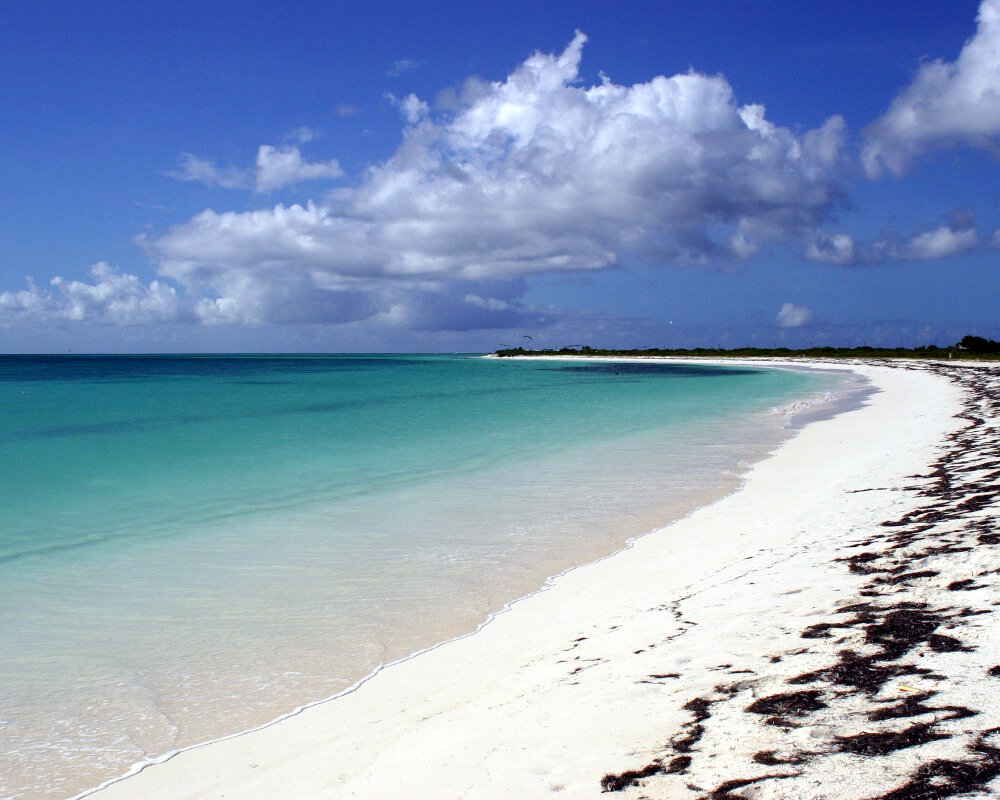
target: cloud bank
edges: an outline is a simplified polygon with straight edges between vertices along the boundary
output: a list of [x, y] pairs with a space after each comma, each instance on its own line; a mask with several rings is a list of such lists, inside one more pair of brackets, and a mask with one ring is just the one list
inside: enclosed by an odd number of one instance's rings
[[51, 290], [42, 289], [31, 282], [26, 290], [0, 293], [0, 322], [9, 322], [25, 319], [48, 321], [84, 321], [118, 325], [144, 325], [182, 320], [187, 316], [174, 288], [155, 279], [146, 287], [137, 276], [119, 273], [103, 261], [90, 268], [93, 283], [70, 281], [57, 277], [50, 282]]
[[[605, 77], [595, 86], [582, 83], [579, 70], [586, 36], [578, 32], [562, 53], [534, 53], [502, 81], [469, 80], [435, 108], [417, 96], [387, 97], [398, 107], [404, 126], [402, 144], [388, 160], [370, 167], [352, 187], [333, 188], [309, 201], [243, 211], [206, 210], [162, 234], [137, 237], [160, 275], [148, 285], [99, 263], [88, 282], [54, 279], [48, 287], [0, 293], [0, 322], [28, 316], [124, 324], [187, 321], [210, 325], [285, 323], [347, 324], [365, 321], [420, 330], [490, 329], [537, 323], [547, 316], [521, 302], [529, 279], [535, 275], [608, 269], [626, 261], [690, 266], [751, 257], [770, 245], [792, 243], [810, 260], [839, 265], [942, 258], [984, 246], [974, 226], [951, 224], [903, 240], [858, 244], [849, 235], [822, 230], [844, 202], [847, 134], [844, 119], [834, 115], [816, 129], [796, 133], [767, 119], [763, 105], [739, 103], [724, 77], [690, 72], [625, 86]], [[866, 132], [862, 160], [870, 175], [904, 170], [921, 151], [955, 142], [986, 143], [1000, 131], [1000, 0], [984, 0], [977, 31], [954, 64], [930, 62]], [[310, 163], [299, 149], [314, 136], [303, 128], [285, 146], [262, 145], [248, 168], [223, 167], [193, 154], [182, 155], [174, 178], [264, 195], [305, 182], [336, 181], [345, 175], [337, 160]], [[786, 303], [776, 321], [783, 328], [807, 323], [809, 311]], [[393, 70], [416, 66], [402, 61]]]
[[[331, 193], [326, 199], [245, 212], [206, 211], [160, 236], [141, 240], [160, 273], [197, 299], [192, 310], [203, 322], [350, 321], [378, 316], [403, 324], [426, 318], [428, 306], [447, 306], [441, 325], [455, 324], [476, 296], [479, 325], [490, 327], [517, 308], [510, 292], [490, 293], [534, 274], [605, 269], [628, 257], [658, 262], [701, 264], [718, 257], [747, 257], [773, 241], [812, 242], [818, 226], [843, 197], [838, 175], [846, 133], [843, 119], [833, 116], [820, 128], [798, 135], [767, 120], [762, 105], [739, 105], [725, 79], [691, 72], [623, 87], [605, 78], [599, 85], [581, 86], [578, 70], [586, 37], [579, 32], [562, 54], [534, 54], [502, 82], [467, 81], [450, 108], [435, 112], [413, 94], [396, 102], [406, 123], [403, 142], [391, 159], [369, 169], [356, 187]], [[297, 149], [260, 148], [253, 188], [263, 191], [306, 178], [335, 177], [337, 168], [303, 162]], [[184, 179], [235, 183], [233, 176], [193, 157], [182, 166]]]

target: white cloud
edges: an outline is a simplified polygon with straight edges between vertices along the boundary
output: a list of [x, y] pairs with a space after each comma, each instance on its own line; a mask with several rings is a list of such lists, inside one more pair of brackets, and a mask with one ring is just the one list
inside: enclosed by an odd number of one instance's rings
[[43, 317], [51, 305], [51, 300], [47, 293], [39, 289], [30, 278], [27, 278], [28, 289], [15, 292], [9, 291], [0, 292], [0, 324], [6, 324], [20, 317]]
[[511, 309], [511, 304], [505, 301], [494, 298], [485, 298], [472, 294], [467, 294], [464, 298], [464, 302], [479, 308], [484, 308], [493, 311], [499, 311]]
[[[798, 135], [767, 120], [762, 105], [738, 105], [725, 78], [691, 72], [624, 87], [605, 79], [596, 86], [581, 85], [578, 71], [585, 35], [578, 33], [562, 54], [535, 53], [502, 82], [470, 81], [436, 114], [414, 94], [399, 102], [408, 123], [401, 146], [390, 159], [369, 169], [358, 187], [338, 191], [332, 199], [244, 212], [205, 211], [163, 235], [141, 240], [164, 274], [191, 295], [207, 297], [198, 314], [213, 321], [346, 320], [393, 311], [392, 319], [422, 318], [443, 297], [442, 313], [463, 316], [468, 296], [516, 299], [488, 293], [482, 284], [549, 272], [604, 269], [628, 255], [657, 263], [703, 263], [715, 257], [747, 257], [769, 243], [792, 240], [811, 246], [818, 225], [840, 201], [839, 166], [846, 133], [842, 118], [832, 117], [821, 128]], [[255, 183], [260, 191], [311, 175], [332, 177], [335, 164], [307, 165], [293, 148], [262, 148]]]
[[172, 177], [185, 181], [199, 182], [211, 186], [217, 186], [230, 189], [244, 189], [249, 187], [250, 183], [249, 177], [246, 171], [233, 167], [220, 168], [207, 160], [189, 153], [182, 153], [179, 159], [178, 168], [168, 174]]
[[946, 225], [936, 229], [919, 234], [908, 240], [899, 250], [897, 257], [904, 259], [921, 260], [933, 260], [953, 256], [977, 248], [980, 244], [978, 232], [974, 227], [962, 230], [954, 230]]
[[[196, 181], [208, 185], [231, 189], [245, 189], [253, 187], [256, 192], [265, 193], [304, 181], [341, 178], [344, 174], [336, 158], [326, 162], [311, 163], [304, 160], [298, 147], [293, 145], [278, 147], [263, 145], [259, 147], [254, 168], [250, 169], [240, 169], [233, 167], [218, 167], [210, 161], [188, 153], [181, 154], [178, 169], [168, 175], [186, 181]], [[301, 143], [309, 142], [315, 135], [311, 129], [300, 128], [290, 137]]]
[[953, 212], [949, 224], [916, 234], [901, 242], [894, 238], [885, 238], [866, 243], [856, 243], [848, 234], [829, 234], [818, 231], [814, 232], [807, 245], [806, 256], [811, 260], [839, 265], [862, 264], [872, 264], [890, 261], [926, 261], [942, 259], [977, 249], [982, 245], [979, 232], [970, 216], [961, 212]]
[[304, 161], [298, 148], [293, 146], [277, 148], [263, 144], [258, 151], [256, 162], [256, 173], [255, 188], [257, 192], [267, 192], [299, 182], [324, 178], [339, 178], [344, 174], [336, 159], [321, 163], [311, 163]]
[[57, 277], [50, 282], [55, 291], [42, 290], [30, 281], [28, 290], [0, 293], [0, 322], [8, 323], [22, 317], [30, 317], [43, 320], [61, 320], [94, 322], [118, 325], [143, 325], [180, 319], [183, 315], [180, 301], [174, 288], [155, 279], [147, 287], [134, 275], [119, 273], [102, 261], [89, 270], [95, 282], [70, 281]]
[[97, 280], [92, 284], [55, 278], [51, 285], [61, 293], [64, 302], [56, 301], [60, 309], [60, 315], [72, 320], [95, 320], [123, 325], [146, 324], [175, 319], [178, 313], [178, 300], [175, 289], [156, 280], [145, 286], [135, 275], [117, 273], [108, 264], [101, 262], [91, 268], [90, 273]]
[[855, 262], [868, 264], [889, 261], [929, 261], [947, 258], [978, 249], [983, 245], [979, 231], [973, 224], [954, 220], [950, 224], [916, 234], [902, 241], [892, 237], [877, 240], [856, 250]]
[[816, 230], [807, 240], [806, 255], [810, 260], [835, 264], [850, 264], [856, 261], [856, 251], [855, 244], [851, 236], [842, 233], [830, 234]]
[[811, 311], [807, 308], [790, 303], [786, 303], [782, 305], [776, 318], [777, 324], [783, 328], [795, 328], [803, 326], [810, 322], [813, 316]]
[[964, 46], [957, 60], [951, 63], [938, 59], [922, 64], [911, 84], [894, 99], [886, 113], [866, 129], [862, 160], [869, 177], [878, 177], [886, 169], [897, 175], [905, 171], [916, 156], [923, 152], [960, 143], [993, 148], [1000, 133], [1000, 0], [983, 0], [979, 10], [977, 32]]
[[416, 123], [429, 113], [429, 107], [427, 103], [419, 99], [416, 95], [412, 93], [401, 99], [388, 92], [386, 96], [389, 101], [400, 108], [404, 118], [411, 125]]

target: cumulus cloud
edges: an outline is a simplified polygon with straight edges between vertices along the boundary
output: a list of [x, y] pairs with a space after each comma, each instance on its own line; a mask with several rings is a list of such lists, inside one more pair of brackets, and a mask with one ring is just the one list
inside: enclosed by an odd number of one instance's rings
[[894, 99], [885, 114], [864, 131], [866, 141], [862, 151], [863, 164], [870, 177], [878, 177], [886, 170], [898, 175], [905, 171], [916, 156], [928, 150], [960, 144], [995, 148], [1000, 131], [1000, 0], [983, 0], [979, 10], [977, 32], [965, 44], [957, 60], [951, 63], [938, 59], [922, 64], [911, 84]]
[[145, 286], [137, 276], [118, 272], [102, 261], [89, 270], [95, 282], [71, 281], [58, 277], [49, 282], [53, 290], [42, 289], [29, 280], [27, 290], [0, 293], [0, 322], [7, 323], [26, 317], [44, 320], [86, 321], [119, 325], [141, 325], [178, 320], [183, 317], [181, 303], [174, 288], [156, 279]]
[[0, 292], [0, 322], [7, 323], [22, 317], [43, 317], [50, 306], [50, 296], [35, 285], [29, 277], [27, 281], [29, 288], [19, 291], [8, 291]]
[[[304, 160], [299, 148], [294, 145], [278, 147], [263, 145], [258, 148], [255, 166], [250, 169], [241, 169], [234, 167], [218, 167], [208, 160], [186, 152], [180, 156], [178, 168], [168, 174], [180, 180], [201, 182], [206, 185], [232, 189], [245, 189], [252, 188], [261, 194], [304, 181], [341, 178], [344, 174], [336, 158], [326, 162], [312, 163]], [[301, 143], [309, 142], [315, 135], [310, 129], [301, 128], [292, 135]]]
[[[422, 319], [441, 297], [441, 313], [463, 319], [470, 308], [487, 317], [526, 312], [466, 300], [475, 297], [511, 302], [516, 297], [491, 294], [482, 284], [503, 281], [509, 285], [536, 273], [606, 269], [627, 256], [657, 263], [704, 263], [714, 258], [747, 257], [769, 243], [793, 240], [815, 248], [817, 227], [841, 200], [840, 165], [846, 133], [844, 121], [835, 116], [819, 128], [799, 135], [768, 120], [763, 105], [739, 105], [725, 78], [690, 72], [625, 87], [606, 78], [592, 87], [580, 83], [579, 66], [586, 37], [579, 31], [562, 54], [534, 54], [502, 81], [469, 81], [435, 112], [415, 94], [397, 102], [407, 123], [402, 144], [390, 159], [369, 169], [357, 187], [340, 190], [323, 200], [244, 212], [207, 210], [162, 235], [141, 240], [162, 273], [192, 295], [206, 298], [197, 311], [202, 320], [218, 322], [297, 320], [347, 321], [385, 313], [395, 320]], [[308, 174], [297, 153], [262, 148], [254, 184], [261, 191]]]
[[786, 303], [782, 305], [776, 318], [777, 324], [783, 328], [794, 328], [801, 327], [809, 323], [813, 316], [811, 311], [807, 308], [790, 303]]

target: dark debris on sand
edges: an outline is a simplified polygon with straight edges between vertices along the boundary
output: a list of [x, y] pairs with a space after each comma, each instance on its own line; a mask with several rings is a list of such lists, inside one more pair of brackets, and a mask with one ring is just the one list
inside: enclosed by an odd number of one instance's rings
[[[1000, 796], [1000, 786], [989, 786], [1000, 777], [1000, 729], [953, 728], [956, 721], [976, 719], [982, 709], [934, 702], [940, 684], [950, 681], [934, 660], [939, 654], [972, 653], [973, 643], [962, 638], [965, 627], [996, 610], [992, 600], [1000, 588], [996, 569], [972, 577], [940, 578], [943, 558], [958, 568], [971, 550], [1000, 545], [1000, 438], [985, 421], [1000, 418], [1000, 371], [936, 364], [910, 366], [942, 374], [964, 388], [963, 428], [950, 435], [937, 461], [907, 489], [917, 502], [901, 516], [886, 520], [859, 545], [865, 549], [841, 559], [851, 573], [863, 577], [856, 602], [833, 611], [826, 620], [808, 626], [800, 633], [813, 653], [830, 650], [829, 664], [788, 679], [791, 690], [762, 697], [740, 709], [761, 724], [790, 729], [841, 713], [855, 721], [860, 700], [872, 729], [816, 742], [815, 750], [760, 750], [748, 759], [745, 776], [733, 776], [708, 792], [689, 784], [687, 789], [702, 800], [744, 800], [747, 787], [809, 774], [810, 763], [841, 753], [856, 757], [862, 771], [867, 759], [886, 757], [903, 750], [919, 752], [924, 746], [961, 736], [963, 748], [956, 759], [926, 758], [909, 775], [899, 775], [897, 787], [877, 796], [859, 795], [857, 800], [930, 800], [991, 791]], [[641, 769], [606, 775], [601, 784], [604, 791], [619, 791], [655, 780], [662, 775], [690, 772], [700, 764], [699, 743], [712, 723], [712, 705], [731, 702], [742, 686], [716, 687], [716, 695], [694, 698], [684, 707], [693, 717], [669, 741], [663, 756]], [[937, 579], [953, 597], [969, 600], [986, 596], [978, 605], [938, 605], [913, 590]], [[761, 768], [785, 767], [789, 772], [759, 775]], [[862, 644], [833, 650], [837, 643], [850, 640]], [[768, 660], [774, 665], [790, 653], [775, 653]], [[1000, 678], [1000, 664], [987, 670], [989, 677]], [[775, 796], [784, 795], [779, 785], [774, 787]]]
[[1000, 776], [1000, 748], [987, 744], [986, 740], [1000, 729], [990, 729], [981, 733], [969, 748], [969, 756], [963, 760], [935, 759], [921, 765], [905, 784], [894, 790], [869, 800], [934, 800], [990, 790], [989, 783]]

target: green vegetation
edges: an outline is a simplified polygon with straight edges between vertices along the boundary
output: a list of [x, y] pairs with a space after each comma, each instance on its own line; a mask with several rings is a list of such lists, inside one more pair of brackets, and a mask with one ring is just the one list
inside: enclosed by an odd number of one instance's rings
[[1000, 342], [990, 339], [986, 339], [982, 337], [967, 335], [959, 342], [958, 347], [978, 355], [988, 355], [997, 356], [1000, 352]]
[[812, 347], [807, 349], [742, 347], [730, 349], [711, 348], [664, 349], [658, 348], [636, 349], [599, 349], [586, 346], [564, 347], [557, 350], [552, 349], [530, 350], [521, 347], [497, 350], [496, 355], [500, 357], [551, 355], [561, 355], [647, 357], [651, 356], [748, 358], [756, 357], [803, 358], [860, 358], [929, 359], [946, 360], [951, 359], [1000, 360], [1000, 342], [976, 336], [966, 336], [954, 346], [942, 347], [930, 345], [913, 348], [876, 348], [867, 346], [843, 348], [829, 347]]

